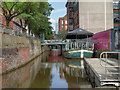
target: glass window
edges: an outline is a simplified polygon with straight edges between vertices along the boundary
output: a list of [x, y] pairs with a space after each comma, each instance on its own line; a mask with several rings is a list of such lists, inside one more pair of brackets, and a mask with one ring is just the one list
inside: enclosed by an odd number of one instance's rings
[[63, 25], [63, 21], [62, 19], [62, 23]]
[[67, 20], [65, 20], [65, 24], [67, 24]]
[[120, 13], [120, 12], [114, 12], [114, 18], [115, 18], [119, 17]]
[[113, 8], [116, 9], [120, 9], [120, 1], [114, 1], [113, 4]]
[[77, 10], [78, 8], [78, 2], [74, 2], [73, 9], [74, 14]]
[[67, 29], [67, 26], [65, 26], [65, 29]]
[[62, 31], [64, 29], [62, 25]]

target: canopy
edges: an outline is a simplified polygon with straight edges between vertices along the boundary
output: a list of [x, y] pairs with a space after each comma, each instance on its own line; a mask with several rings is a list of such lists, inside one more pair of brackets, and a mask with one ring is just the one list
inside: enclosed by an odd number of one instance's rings
[[70, 32], [69, 31], [67, 35], [93, 35], [93, 33], [87, 31], [79, 28]]
[[93, 36], [93, 33], [90, 32], [79, 28], [77, 29], [67, 33], [66, 38], [67, 39], [81, 39], [88, 38]]

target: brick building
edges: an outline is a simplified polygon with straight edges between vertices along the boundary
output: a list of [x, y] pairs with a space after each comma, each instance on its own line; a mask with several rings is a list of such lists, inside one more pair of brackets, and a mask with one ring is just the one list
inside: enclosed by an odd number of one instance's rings
[[120, 27], [120, 1], [119, 0], [115, 0], [113, 1], [113, 5], [114, 17], [114, 27]]
[[63, 17], [59, 18], [59, 23], [58, 21], [59, 25], [59, 32], [62, 30], [67, 30], [67, 22], [68, 24], [67, 19], [67, 15], [66, 15]]
[[[0, 7], [0, 23], [4, 25], [6, 25], [6, 21], [4, 15], [3, 16], [2, 11]], [[13, 21], [10, 22], [10, 26], [13, 30]]]
[[68, 30], [71, 31], [74, 29], [80, 28], [79, 27], [79, 9], [78, 11], [79, 6], [78, 2], [74, 2], [70, 1], [72, 2], [67, 2], [66, 6], [67, 8], [67, 16], [68, 26]]
[[67, 11], [68, 29], [69, 31], [74, 30], [78, 28], [80, 28], [84, 29], [93, 33], [97, 33], [103, 31], [114, 27], [113, 22], [113, 2], [112, 0], [109, 2], [103, 2], [103, 0], [96, 0], [99, 2], [87, 2], [87, 0], [84, 0], [84, 2], [80, 1], [82, 2], [78, 2], [78, 0], [74, 0], [74, 2], [70, 0], [70, 1], [68, 0], [67, 4], [66, 5]]

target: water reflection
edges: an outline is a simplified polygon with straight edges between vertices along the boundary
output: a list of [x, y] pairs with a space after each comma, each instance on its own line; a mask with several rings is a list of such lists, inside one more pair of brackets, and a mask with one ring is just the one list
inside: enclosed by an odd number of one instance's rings
[[53, 50], [52, 53], [49, 53], [47, 52], [43, 54], [35, 60], [30, 63], [24, 67], [20, 69], [8, 74], [3, 76], [2, 79], [3, 79], [2, 82], [3, 88], [85, 88], [83, 87], [87, 88], [91, 87], [90, 83], [87, 81], [85, 73], [83, 68], [84, 64], [85, 63], [81, 60], [70, 60], [62, 58], [63, 57], [58, 55], [60, 55], [60, 50]]
[[22, 68], [18, 69], [15, 71], [8, 74], [2, 76], [2, 88], [29, 88], [31, 84], [35, 78], [37, 74], [40, 69], [41, 65], [41, 60], [44, 59], [45, 59], [49, 56], [46, 54], [44, 54], [38, 57], [33, 61], [27, 65]]
[[86, 77], [87, 77], [85, 73], [84, 68], [82, 67], [85, 67], [81, 65], [83, 65], [83, 60], [78, 61], [68, 60], [67, 61], [67, 65], [65, 65], [64, 72], [65, 79], [67, 80], [68, 86], [70, 88], [91, 88], [91, 86], [89, 82], [88, 82]]

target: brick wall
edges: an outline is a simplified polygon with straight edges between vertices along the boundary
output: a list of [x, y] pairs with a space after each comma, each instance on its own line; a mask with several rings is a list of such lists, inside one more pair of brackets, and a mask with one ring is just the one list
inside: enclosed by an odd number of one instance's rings
[[0, 32], [0, 38], [2, 38], [1, 40], [2, 44], [0, 44], [0, 48], [2, 49], [1, 52], [2, 50], [0, 57], [3, 59], [0, 59], [1, 61], [0, 66], [2, 66], [2, 72], [6, 72], [6, 70], [12, 70], [10, 69], [15, 68], [25, 63], [29, 62], [29, 60], [30, 60], [46, 50], [48, 50], [48, 48], [47, 47], [43, 47], [41, 51], [41, 46], [40, 41], [36, 40], [33, 40], [35, 39], [29, 37], [29, 38], [17, 36], [14, 36], [6, 34], [1, 34]]
[[59, 19], [59, 32], [62, 30], [67, 30], [67, 29], [66, 26], [67, 28], [67, 23], [69, 22], [65, 23], [67, 20], [67, 16], [65, 16], [60, 18]]

